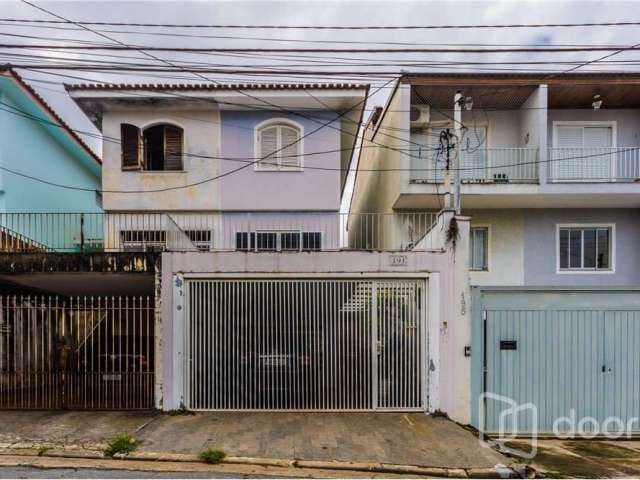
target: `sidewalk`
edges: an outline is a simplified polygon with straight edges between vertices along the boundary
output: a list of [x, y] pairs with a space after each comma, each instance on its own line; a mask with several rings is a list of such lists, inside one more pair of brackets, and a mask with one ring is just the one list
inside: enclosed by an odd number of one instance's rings
[[203, 413], [173, 416], [165, 414], [118, 412], [3, 412], [3, 421], [0, 427], [0, 443], [9, 444], [48, 442], [96, 449], [100, 443], [120, 432], [126, 432], [134, 436], [139, 444], [137, 453], [154, 452], [196, 455], [205, 448], [220, 448], [230, 456], [332, 462], [351, 462], [421, 466], [452, 469], [495, 469], [496, 465], [508, 465], [512, 461], [492, 450], [481, 447], [474, 435], [449, 420], [420, 414], [378, 413]]

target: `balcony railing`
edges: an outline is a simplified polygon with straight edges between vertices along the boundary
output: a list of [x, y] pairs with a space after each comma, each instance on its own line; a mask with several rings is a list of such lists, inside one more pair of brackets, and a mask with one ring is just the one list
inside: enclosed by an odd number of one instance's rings
[[84, 252], [215, 251], [292, 252], [358, 250], [403, 251], [414, 249], [427, 250], [440, 248], [424, 239], [436, 220], [437, 214], [432, 212], [372, 214], [345, 214], [334, 212], [230, 213], [0, 213], [0, 252], [22, 253], [51, 252]]
[[640, 147], [600, 147], [596, 148], [549, 148], [548, 153], [548, 179], [553, 182], [627, 182], [640, 180]]
[[[473, 150], [464, 150], [460, 151], [461, 159], [460, 164], [462, 181], [468, 183], [538, 183], [538, 163], [539, 157], [537, 148], [499, 147], [495, 148], [480, 148]], [[439, 183], [443, 181], [446, 168], [446, 161], [442, 155], [438, 156], [436, 162], [429, 158], [422, 159], [416, 158], [415, 152], [412, 161], [412, 182]], [[430, 152], [426, 155], [433, 157], [434, 153]]]

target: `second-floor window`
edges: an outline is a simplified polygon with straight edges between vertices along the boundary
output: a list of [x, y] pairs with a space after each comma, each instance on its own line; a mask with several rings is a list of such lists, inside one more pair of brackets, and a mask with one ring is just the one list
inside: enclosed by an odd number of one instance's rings
[[122, 170], [172, 171], [183, 170], [183, 128], [168, 124], [155, 125], [142, 130], [136, 126], [129, 124], [121, 124]]
[[613, 245], [614, 229], [613, 225], [558, 225], [558, 272], [587, 271], [596, 271], [613, 272]]
[[292, 122], [284, 120], [275, 120], [257, 127], [256, 132], [256, 156], [260, 159], [256, 164], [256, 170], [272, 171], [275, 170], [290, 170], [294, 171], [302, 169], [302, 131], [301, 127]]

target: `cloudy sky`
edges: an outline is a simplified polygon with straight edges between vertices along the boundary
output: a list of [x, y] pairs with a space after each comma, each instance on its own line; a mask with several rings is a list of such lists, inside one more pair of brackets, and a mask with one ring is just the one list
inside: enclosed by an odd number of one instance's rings
[[[213, 2], [123, 2], [65, 2], [32, 0], [38, 5], [66, 19], [78, 22], [90, 21], [140, 23], [265, 25], [451, 25], [614, 22], [640, 20], [640, 4], [636, 2], [377, 2], [338, 1], [306, 2]], [[630, 45], [640, 43], [640, 26], [562, 28], [385, 30], [210, 29], [120, 26], [91, 26], [109, 37], [129, 45], [181, 47], [314, 48], [353, 48], [454, 47], [489, 48], [513, 46]], [[356, 53], [254, 54], [194, 54], [174, 52], [153, 52], [157, 56], [174, 63], [190, 62], [199, 66], [296, 69], [319, 71], [328, 70], [368, 72], [363, 76], [345, 75], [336, 78], [345, 81], [371, 82], [375, 91], [389, 79], [382, 72], [443, 70], [502, 71], [541, 69], [561, 71], [571, 68], [571, 64], [516, 64], [523, 61], [547, 61], [570, 62], [592, 60], [612, 52], [465, 54], [461, 53], [377, 54]], [[32, 69], [19, 71], [75, 128], [87, 131], [93, 128], [66, 95], [61, 84], [78, 82], [80, 78], [96, 81], [155, 82], [204, 81], [189, 73], [108, 73], [92, 71], [36, 71]], [[54, 16], [19, 1], [0, 1], [2, 43], [19, 44], [71, 45], [91, 42], [116, 43], [71, 24], [30, 24], [10, 22], [6, 19], [35, 20], [57, 20]], [[93, 51], [87, 53], [1, 48], [0, 62], [36, 66], [64, 62], [125, 62], [163, 65], [135, 51]], [[616, 62], [590, 66], [584, 69], [630, 70], [638, 67], [617, 62], [633, 60], [638, 54], [625, 52], [610, 59]], [[216, 81], [257, 81], [258, 77], [206, 74]], [[370, 104], [382, 104], [390, 88], [381, 88]], [[295, 82], [304, 81], [299, 75], [277, 76], [282, 81]], [[95, 140], [89, 140], [94, 147], [99, 148]], [[472, 65], [467, 62], [488, 62]]]

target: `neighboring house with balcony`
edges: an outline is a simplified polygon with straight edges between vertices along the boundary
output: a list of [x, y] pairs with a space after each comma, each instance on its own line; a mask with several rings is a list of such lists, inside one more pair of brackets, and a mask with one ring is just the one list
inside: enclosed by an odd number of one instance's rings
[[[367, 125], [352, 202], [352, 212], [408, 212], [441, 209], [448, 200], [445, 179], [448, 169], [452, 175], [458, 149], [461, 181], [461, 214], [471, 218], [468, 273], [473, 292], [470, 346], [472, 351], [471, 384], [474, 395], [474, 426], [498, 429], [498, 408], [489, 400], [483, 413], [478, 411], [478, 395], [484, 391], [506, 396], [521, 404], [533, 401], [538, 406], [542, 430], [551, 431], [551, 419], [570, 414], [569, 410], [601, 420], [611, 414], [625, 420], [639, 416], [640, 387], [623, 379], [640, 375], [640, 365], [633, 357], [640, 347], [640, 297], [637, 290], [640, 285], [640, 214], [640, 75], [631, 73], [515, 74], [443, 74], [403, 75], [381, 114]], [[462, 93], [461, 139], [454, 138], [454, 96]], [[520, 413], [520, 431], [530, 431], [533, 427], [525, 413]], [[389, 149], [370, 148], [377, 142], [387, 142]], [[556, 380], [544, 380], [551, 370]], [[532, 382], [517, 382], [518, 378], [530, 378]]]
[[[0, 212], [3, 228], [0, 249], [4, 250], [20, 246], [24, 248], [49, 248], [53, 238], [48, 234], [45, 222], [54, 218], [41, 217], [38, 224], [22, 216], [16, 216], [11, 213], [54, 213], [58, 215], [73, 212], [100, 212], [101, 160], [42, 98], [39, 94], [12, 69], [0, 69], [0, 167]], [[80, 235], [71, 234], [68, 238], [69, 242], [76, 242], [79, 249]], [[60, 188], [50, 183], [70, 186], [76, 188]]]

